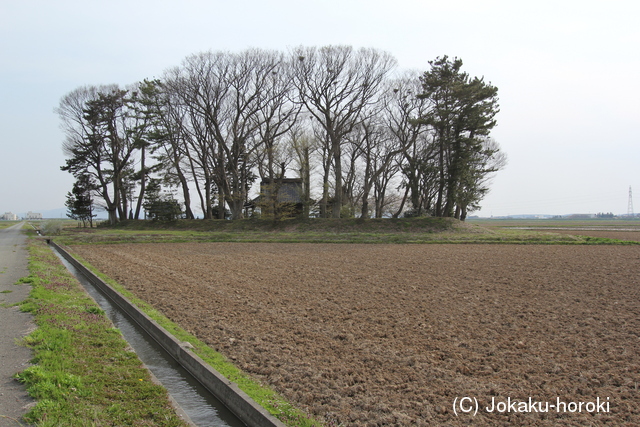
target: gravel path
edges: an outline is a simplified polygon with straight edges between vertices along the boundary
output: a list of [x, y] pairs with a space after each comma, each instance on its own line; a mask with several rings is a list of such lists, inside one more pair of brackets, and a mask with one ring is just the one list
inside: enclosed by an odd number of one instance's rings
[[26, 335], [35, 327], [30, 314], [20, 312], [19, 308], [8, 306], [26, 299], [32, 287], [25, 285], [15, 285], [20, 278], [28, 275], [27, 263], [26, 236], [21, 230], [24, 223], [20, 223], [6, 229], [0, 230], [0, 398], [0, 427], [21, 425], [17, 421], [28, 411], [28, 407], [33, 401], [27, 394], [23, 385], [13, 379], [13, 375], [29, 366], [29, 361], [32, 355], [30, 349], [16, 344], [16, 340]]

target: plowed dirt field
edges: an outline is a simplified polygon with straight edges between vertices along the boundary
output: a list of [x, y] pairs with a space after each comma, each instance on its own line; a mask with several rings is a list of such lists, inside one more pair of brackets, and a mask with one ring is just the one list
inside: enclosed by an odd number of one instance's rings
[[370, 426], [397, 425], [528, 425], [543, 426], [640, 425], [640, 246], [452, 245], [411, 245], [187, 243], [183, 244], [127, 244], [71, 247], [71, 251], [119, 282], [253, 375], [329, 425]]

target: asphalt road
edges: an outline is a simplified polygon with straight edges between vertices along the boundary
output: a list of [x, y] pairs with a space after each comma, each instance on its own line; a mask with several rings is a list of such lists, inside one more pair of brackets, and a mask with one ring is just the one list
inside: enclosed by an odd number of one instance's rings
[[11, 227], [0, 230], [0, 427], [26, 425], [19, 422], [21, 417], [28, 411], [29, 405], [34, 402], [27, 394], [23, 385], [13, 379], [14, 374], [27, 368], [32, 355], [31, 350], [16, 343], [17, 340], [31, 332], [35, 327], [30, 314], [20, 312], [19, 308], [9, 306], [25, 299], [29, 294], [31, 287], [25, 284], [15, 284], [20, 278], [28, 275], [26, 241], [26, 235], [21, 229], [24, 221]]

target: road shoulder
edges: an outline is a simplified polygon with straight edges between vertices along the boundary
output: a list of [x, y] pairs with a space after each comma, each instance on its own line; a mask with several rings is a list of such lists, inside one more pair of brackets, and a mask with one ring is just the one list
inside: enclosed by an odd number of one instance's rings
[[35, 328], [31, 314], [21, 312], [19, 308], [14, 305], [27, 298], [31, 289], [30, 285], [17, 283], [19, 279], [28, 275], [28, 254], [26, 246], [27, 242], [26, 234], [20, 230], [22, 223], [0, 231], [0, 326], [0, 382], [0, 427], [20, 425], [18, 419], [22, 423], [21, 418], [29, 409], [30, 405], [34, 402], [28, 395], [24, 386], [13, 378], [16, 373], [21, 371], [30, 365], [32, 354], [30, 349], [19, 344], [20, 340]]

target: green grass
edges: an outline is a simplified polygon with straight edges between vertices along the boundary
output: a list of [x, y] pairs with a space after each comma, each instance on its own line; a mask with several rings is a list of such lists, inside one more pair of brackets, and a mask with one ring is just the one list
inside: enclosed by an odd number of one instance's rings
[[6, 221], [2, 220], [1, 222], [0, 220], [0, 230], [10, 227], [20, 222], [21, 221]]
[[31, 239], [29, 246], [30, 256], [29, 267], [30, 275], [20, 281], [32, 285], [30, 296], [20, 304], [21, 309], [32, 313], [37, 327], [35, 331], [23, 339], [23, 343], [34, 350], [33, 366], [16, 375], [26, 385], [28, 393], [38, 402], [24, 417], [27, 422], [43, 426], [111, 426], [116, 425], [181, 426], [185, 425], [170, 406], [166, 389], [151, 382], [150, 375], [118, 331], [105, 316], [103, 312], [68, 272], [53, 253], [42, 241]]
[[132, 220], [119, 222], [114, 226], [108, 228], [143, 230], [180, 230], [218, 232], [245, 232], [249, 231], [270, 232], [292, 231], [303, 232], [347, 232], [351, 231], [364, 232], [370, 231], [377, 232], [394, 232], [414, 230], [429, 232], [452, 230], [458, 222], [450, 218], [423, 217], [422, 218], [372, 219], [344, 218], [340, 219], [327, 218], [323, 219], [300, 219], [272, 220], [248, 219], [231, 221], [227, 220], [180, 220], [168, 222]]
[[640, 231], [640, 219], [604, 219], [595, 218], [591, 219], [469, 219], [468, 223], [486, 227], [517, 227], [540, 228], [601, 228], [616, 228], [635, 229]]
[[[139, 221], [125, 221], [113, 227], [100, 227], [96, 229], [65, 228], [56, 241], [63, 244], [160, 243], [201, 242], [261, 242], [284, 243], [393, 243], [397, 244], [460, 243], [539, 244], [639, 244], [635, 242], [607, 239], [587, 238], [577, 233], [573, 235], [555, 233], [551, 230], [533, 229], [512, 229], [516, 226], [526, 227], [522, 222], [508, 222], [476, 221], [464, 223], [448, 218], [412, 218], [408, 219], [323, 219], [278, 221], [250, 220], [229, 221], [219, 220], [204, 220], [167, 222]], [[567, 221], [565, 226], [576, 226], [576, 222]]]

